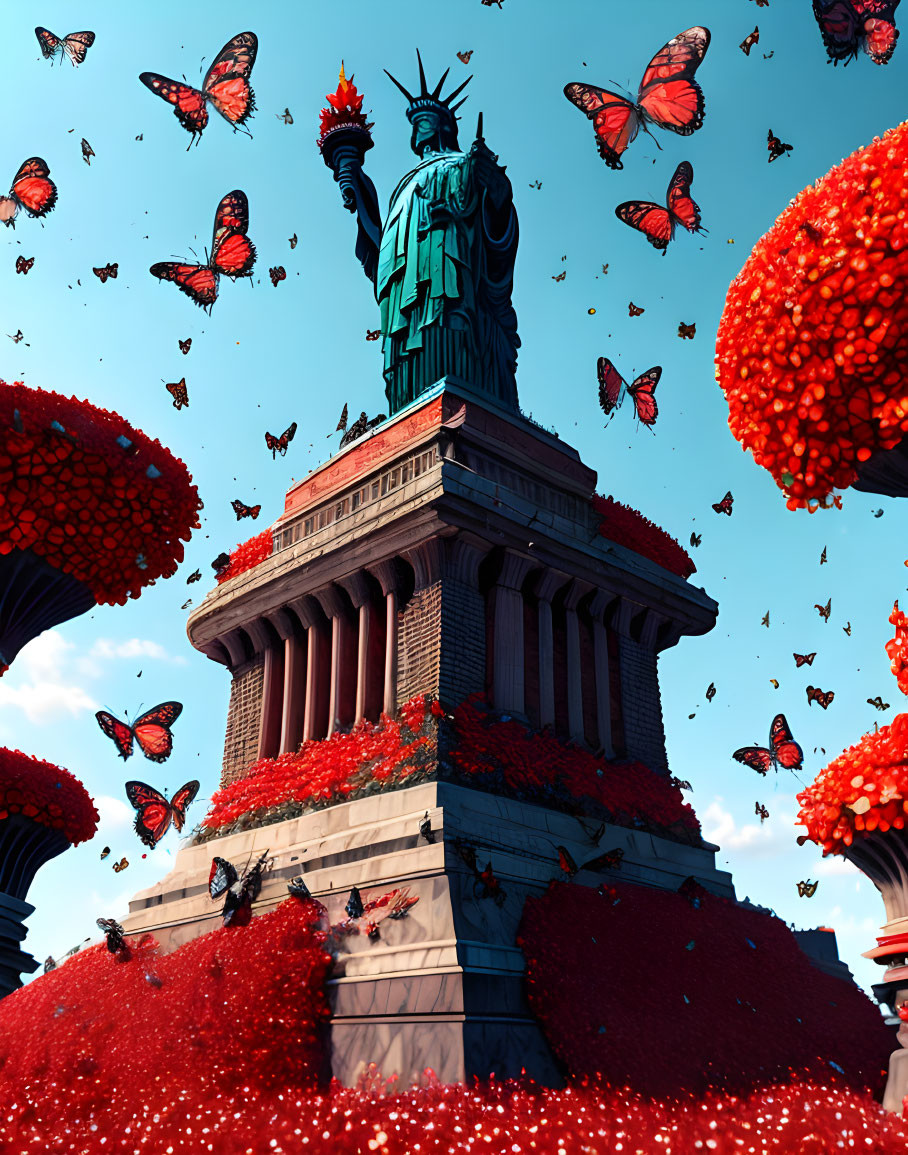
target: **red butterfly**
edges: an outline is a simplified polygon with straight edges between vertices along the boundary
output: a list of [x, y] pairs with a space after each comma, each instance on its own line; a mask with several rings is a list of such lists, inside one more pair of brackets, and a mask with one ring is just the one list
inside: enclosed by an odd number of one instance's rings
[[269, 269], [269, 273], [273, 286], [276, 287], [278, 283], [286, 278], [286, 269], [282, 266], [277, 266]]
[[200, 91], [181, 81], [175, 81], [154, 73], [142, 73], [139, 78], [149, 89], [173, 105], [174, 112], [181, 125], [193, 135], [189, 146], [208, 124], [206, 101], [210, 101], [216, 110], [236, 128], [244, 123], [254, 108], [254, 95], [249, 83], [249, 77], [256, 58], [258, 43], [256, 35], [245, 31], [231, 39], [218, 54], [205, 76]]
[[592, 120], [600, 154], [611, 169], [623, 168], [621, 156], [642, 128], [647, 133], [647, 121], [681, 135], [689, 135], [702, 126], [704, 115], [704, 96], [693, 77], [710, 44], [710, 33], [706, 28], [695, 26], [674, 36], [650, 61], [639, 87], [636, 102], [614, 92], [583, 83], [570, 83], [564, 87], [564, 95]]
[[243, 276], [250, 276], [256, 257], [255, 247], [247, 235], [249, 219], [248, 199], [242, 190], [233, 190], [222, 198], [216, 210], [211, 255], [206, 265], [172, 262], [161, 262], [150, 267], [151, 274], [162, 280], [173, 282], [199, 306], [210, 310], [217, 297], [219, 276], [223, 274], [233, 279]]
[[804, 664], [811, 665], [816, 656], [816, 652], [812, 652], [812, 653], [805, 655], [794, 653], [793, 654], [798, 669]]
[[95, 33], [91, 31], [72, 32], [63, 38], [59, 38], [47, 29], [39, 26], [34, 29], [44, 58], [49, 59], [53, 58], [59, 49], [62, 59], [64, 55], [69, 57], [72, 65], [76, 66], [84, 61], [87, 51], [95, 41]]
[[156, 762], [164, 762], [172, 752], [172, 736], [170, 727], [183, 711], [182, 703], [169, 701], [160, 704], [138, 718], [131, 725], [121, 721], [106, 711], [98, 711], [95, 716], [103, 732], [113, 740], [121, 757], [125, 760], [133, 754], [133, 738], [137, 741], [145, 757]]
[[771, 724], [768, 749], [760, 746], [754, 746], [737, 749], [731, 756], [735, 759], [765, 776], [771, 767], [777, 771], [780, 767], [794, 771], [802, 768], [803, 752], [798, 743], [794, 740], [784, 715], [778, 713]]
[[134, 829], [143, 843], [153, 849], [169, 829], [171, 821], [178, 832], [182, 830], [185, 820], [185, 811], [195, 798], [200, 786], [198, 781], [192, 780], [181, 787], [170, 800], [151, 786], [138, 781], [125, 782], [125, 791], [130, 802], [137, 811]]
[[808, 704], [812, 704], [815, 700], [825, 711], [833, 700], [835, 695], [834, 691], [824, 692], [818, 688], [809, 685], [806, 689]]
[[272, 451], [274, 460], [276, 455], [279, 451], [283, 457], [286, 453], [290, 442], [293, 438], [297, 429], [297, 423], [293, 422], [284, 432], [279, 438], [267, 432], [265, 433], [266, 447]]
[[844, 65], [856, 58], [860, 47], [877, 64], [886, 64], [893, 54], [899, 34], [895, 26], [895, 11], [900, 0], [813, 0], [814, 14], [820, 28], [828, 58], [836, 65], [841, 60]]
[[251, 507], [238, 500], [233, 500], [231, 503], [236, 516], [237, 520], [250, 516], [253, 520], [257, 518], [261, 509], [261, 505], [257, 505]]
[[166, 389], [171, 395], [173, 399], [173, 406], [179, 411], [183, 406], [188, 407], [188, 391], [185, 378], [184, 376], [179, 382], [165, 384]]
[[17, 257], [15, 268], [17, 274], [27, 275], [34, 264], [35, 260], [34, 257], [26, 259], [22, 254]]
[[644, 233], [649, 242], [664, 254], [678, 224], [683, 225], [689, 232], [703, 232], [699, 207], [689, 193], [693, 178], [693, 169], [691, 163], [685, 161], [678, 165], [668, 187], [667, 194], [667, 208], [650, 201], [632, 201], [624, 202], [616, 207], [615, 213], [623, 222]]
[[733, 511], [732, 507], [734, 498], [730, 490], [727, 493], [719, 503], [712, 503], [712, 507], [716, 513], [724, 513], [731, 517]]
[[45, 161], [39, 157], [32, 157], [23, 162], [14, 179], [9, 196], [0, 196], [0, 219], [5, 225], [14, 227], [14, 221], [20, 207], [24, 208], [32, 217], [42, 217], [52, 210], [57, 200], [57, 189], [54, 183], [49, 177], [49, 169]]
[[599, 382], [599, 403], [607, 417], [622, 402], [625, 389], [631, 395], [637, 417], [650, 428], [655, 422], [658, 412], [654, 396], [654, 391], [660, 379], [662, 371], [661, 366], [654, 366], [643, 373], [630, 384], [625, 381], [609, 359], [600, 356], [597, 363], [597, 370]]

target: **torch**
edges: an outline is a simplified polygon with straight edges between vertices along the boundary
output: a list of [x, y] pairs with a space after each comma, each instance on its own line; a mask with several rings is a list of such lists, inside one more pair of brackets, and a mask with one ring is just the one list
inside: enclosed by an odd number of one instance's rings
[[320, 110], [320, 133], [317, 142], [326, 164], [332, 171], [340, 187], [345, 208], [352, 213], [357, 211], [355, 180], [362, 169], [365, 154], [374, 144], [370, 131], [373, 126], [362, 112], [363, 95], [357, 92], [352, 75], [350, 79], [346, 78], [342, 61], [337, 91], [326, 95], [330, 107]]

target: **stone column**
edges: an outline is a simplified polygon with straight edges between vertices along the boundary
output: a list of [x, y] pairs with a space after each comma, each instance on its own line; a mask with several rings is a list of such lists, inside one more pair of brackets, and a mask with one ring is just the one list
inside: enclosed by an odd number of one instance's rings
[[400, 583], [399, 573], [393, 559], [389, 559], [369, 568], [369, 572], [378, 580], [385, 600], [386, 630], [382, 710], [386, 715], [394, 716], [397, 706], [397, 656], [398, 634], [398, 594]]
[[603, 621], [605, 610], [614, 598], [613, 594], [600, 589], [595, 594], [589, 606], [593, 624], [594, 660], [597, 712], [598, 742], [604, 753], [605, 757], [610, 759], [614, 757], [611, 727], [611, 706], [607, 632]]
[[522, 582], [535, 563], [529, 559], [505, 550], [504, 561], [495, 588], [493, 678], [493, 705], [496, 710], [509, 713], [523, 714], [525, 709], [524, 688], [524, 643]]
[[264, 656], [261, 723], [257, 758], [273, 757], [279, 752], [283, 695], [283, 652], [276, 649], [266, 624], [260, 619], [255, 619], [244, 627], [252, 640], [256, 653]]
[[344, 633], [347, 627], [345, 608], [340, 592], [334, 586], [317, 592], [315, 596], [331, 624], [331, 656], [329, 680], [329, 711], [327, 736], [330, 737], [341, 724], [340, 714], [343, 680], [348, 674], [343, 665]]
[[296, 752], [302, 736], [305, 699], [305, 682], [306, 674], [305, 653], [295, 630], [292, 617], [283, 608], [266, 615], [283, 643], [284, 651], [281, 724], [279, 753]]
[[237, 629], [217, 639], [227, 652], [229, 661], [229, 668], [232, 674], [245, 660], [245, 648], [241, 631]]
[[322, 736], [318, 732], [319, 706], [326, 676], [320, 660], [319, 631], [319, 622], [320, 614], [318, 604], [311, 597], [301, 597], [288, 603], [306, 632], [306, 650], [305, 657], [306, 671], [303, 710], [302, 741], [308, 741]]
[[581, 662], [579, 624], [577, 614], [577, 606], [581, 598], [590, 592], [593, 587], [586, 583], [575, 579], [567, 592], [564, 603], [566, 615], [567, 681], [568, 699], [568, 723], [569, 735], [574, 741], [581, 742], [585, 741], [583, 713], [583, 672]]
[[356, 683], [356, 694], [354, 714], [354, 722], [361, 720], [366, 714], [368, 677], [369, 673], [367, 663], [369, 648], [370, 620], [371, 610], [369, 586], [364, 573], [360, 571], [338, 581], [346, 591], [358, 615], [358, 637]]
[[561, 588], [570, 580], [568, 576], [554, 570], [545, 570], [535, 584], [535, 592], [538, 599], [538, 632], [539, 638], [538, 649], [539, 673], [540, 727], [554, 727], [555, 720], [554, 671], [554, 649], [552, 615], [552, 600], [557, 592]]
[[[655, 771], [668, 773], [658, 678], [655, 642], [659, 627], [665, 619], [646, 607], [621, 597], [612, 619], [619, 638], [619, 666], [625, 742], [627, 757], [636, 758]], [[642, 614], [646, 614], [636, 639], [631, 625]]]

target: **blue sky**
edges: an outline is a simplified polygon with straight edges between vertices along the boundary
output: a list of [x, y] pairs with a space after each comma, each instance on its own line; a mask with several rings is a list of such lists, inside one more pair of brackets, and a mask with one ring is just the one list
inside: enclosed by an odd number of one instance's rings
[[[381, 69], [413, 86], [418, 45], [431, 80], [449, 66], [454, 85], [473, 72], [460, 140], [468, 144], [482, 109], [487, 142], [509, 168], [521, 229], [514, 298], [522, 340], [517, 382], [523, 409], [575, 447], [599, 475], [598, 489], [636, 507], [686, 544], [692, 531], [703, 534], [693, 580], [720, 602], [716, 629], [666, 652], [659, 664], [670, 767], [694, 786], [690, 798], [739, 890], [798, 925], [835, 927], [842, 955], [866, 987], [882, 974], [861, 958], [884, 915], [881, 900], [855, 869], [795, 845], [796, 782], [790, 774], [766, 781], [730, 760], [735, 747], [766, 739], [772, 715], [784, 710], [806, 753], [805, 781], [877, 721], [889, 721], [902, 705], [884, 650], [892, 600], [906, 594], [897, 502], [848, 492], [842, 512], [789, 513], [773, 482], [732, 439], [713, 370], [714, 339], [727, 288], [756, 241], [799, 189], [900, 119], [908, 62], [905, 44], [884, 69], [863, 57], [846, 69], [828, 66], [809, 0], [652, 0], [644, 6], [603, 0], [505, 0], [501, 10], [469, 0], [419, 6], [400, 0], [350, 0], [343, 6], [286, 3], [146, 6], [49, 0], [39, 8], [11, 8], [0, 53], [0, 103], [7, 109], [1, 162], [10, 180], [25, 157], [43, 155], [59, 188], [59, 204], [44, 225], [26, 218], [0, 238], [0, 378], [70, 393], [117, 411], [186, 460], [205, 502], [204, 521], [178, 574], [125, 607], [102, 607], [32, 643], [0, 683], [0, 741], [70, 768], [97, 798], [104, 817], [97, 838], [42, 869], [28, 897], [37, 906], [26, 945], [40, 960], [96, 933], [95, 917], [124, 915], [129, 897], [170, 869], [177, 844], [173, 834], [143, 861], [122, 789], [125, 777], [140, 776], [171, 790], [195, 776], [209, 798], [219, 776], [230, 676], [188, 645], [182, 602], [198, 604], [206, 586], [184, 584], [197, 566], [209, 580], [211, 558], [277, 519], [287, 487], [337, 447], [329, 434], [345, 401], [353, 414], [385, 410], [379, 345], [363, 340], [379, 314], [353, 252], [356, 229], [315, 146], [318, 116], [344, 58], [376, 126], [367, 165], [383, 203], [412, 158], [402, 98]], [[662, 152], [641, 134], [616, 173], [599, 160], [590, 124], [561, 94], [573, 79], [636, 89], [647, 61], [669, 37], [695, 23], [709, 26], [713, 40], [698, 75], [706, 96], [705, 126], [689, 139], [656, 131]], [[234, 133], [215, 112], [196, 148], [165, 105], [137, 81], [146, 69], [197, 83], [222, 43], [247, 27], [259, 35], [252, 139]], [[224, 281], [211, 317], [148, 273], [149, 264], [209, 247], [214, 210], [221, 196], [236, 187], [246, 190], [258, 260], [253, 283]], [[690, 160], [707, 236], [679, 235], [664, 258], [614, 217], [615, 204], [636, 197], [660, 199], [679, 160]], [[129, 716], [169, 697], [185, 702], [169, 763], [120, 762], [92, 716], [99, 707]], [[605, 429], [596, 401], [596, 358], [610, 356], [626, 376], [662, 364], [656, 436], [633, 422], [628, 403]], [[36, 19], [60, 35], [90, 27], [98, 38], [80, 69], [43, 61], [32, 29]], [[262, 436], [300, 427], [286, 457], [273, 461]], [[191, 406], [177, 413], [163, 384], [186, 376]], [[264, 505], [259, 521], [236, 524], [230, 499]], [[837, 694], [827, 713], [805, 702], [808, 682]], [[766, 163], [769, 128], [794, 148], [785, 158]], [[102, 286], [90, 268], [117, 260], [120, 277]], [[719, 518], [710, 508], [731, 488], [735, 515]], [[816, 898], [798, 899], [795, 882], [820, 877]], [[761, 41], [748, 58], [737, 47], [757, 23]], [[792, 651], [818, 651], [814, 666], [795, 671]], [[37, 258], [27, 278], [13, 272], [17, 255]], [[284, 264], [288, 279], [273, 289], [266, 270]], [[865, 701], [878, 693], [893, 706], [882, 716]], [[825, 625], [812, 607], [832, 597], [832, 616]], [[678, 340], [680, 321], [698, 325], [694, 341]], [[772, 812], [762, 829], [753, 812], [757, 799]], [[88, 167], [80, 156], [83, 135], [97, 153]], [[119, 875], [109, 865], [124, 854], [132, 865]], [[192, 336], [192, 351], [183, 357], [176, 341]], [[468, 70], [454, 54], [473, 49]], [[629, 319], [629, 300], [646, 310]]]

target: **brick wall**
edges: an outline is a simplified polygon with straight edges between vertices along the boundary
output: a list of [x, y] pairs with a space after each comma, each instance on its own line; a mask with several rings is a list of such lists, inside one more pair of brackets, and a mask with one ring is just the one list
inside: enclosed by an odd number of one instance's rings
[[438, 694], [440, 673], [442, 582], [440, 581], [414, 593], [398, 617], [398, 668], [397, 697], [398, 707], [419, 693]]
[[232, 680], [222, 767], [221, 786], [225, 786], [243, 777], [246, 770], [257, 758], [261, 720], [264, 661], [260, 658], [238, 670]]
[[398, 706], [420, 693], [432, 693], [449, 707], [454, 707], [471, 694], [485, 689], [486, 617], [483, 595], [455, 578], [446, 578], [414, 593], [399, 615], [398, 634]]
[[630, 637], [619, 636], [619, 665], [626, 751], [628, 757], [638, 759], [655, 771], [668, 771], [657, 669], [657, 655]]

